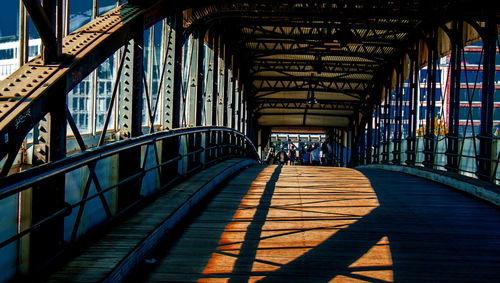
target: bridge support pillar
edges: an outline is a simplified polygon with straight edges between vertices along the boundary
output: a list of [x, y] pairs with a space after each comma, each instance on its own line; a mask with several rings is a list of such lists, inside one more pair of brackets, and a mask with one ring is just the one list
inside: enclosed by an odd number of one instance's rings
[[375, 135], [376, 135], [374, 139], [375, 142], [374, 147], [373, 159], [373, 163], [378, 164], [380, 161], [380, 152], [381, 132], [381, 126], [380, 128], [381, 120], [381, 105], [380, 105], [376, 108], [375, 117], [375, 127], [376, 127], [375, 131]]
[[404, 81], [403, 76], [403, 67], [401, 62], [397, 63], [396, 73], [395, 106], [394, 116], [395, 124], [394, 122], [393, 154], [393, 158], [392, 160], [393, 164], [399, 165], [401, 162], [401, 156], [402, 134], [402, 111], [403, 105], [402, 101], [403, 97], [402, 90], [402, 86]]
[[427, 101], [426, 108], [426, 122], [425, 145], [424, 153], [425, 159], [422, 164], [428, 168], [434, 168], [435, 148], [435, 119], [437, 119], [435, 112], [436, 85], [437, 79], [437, 63], [438, 59], [437, 44], [437, 29], [430, 30], [430, 37], [427, 41], [428, 51], [427, 83], [427, 90], [426, 97]]
[[220, 50], [219, 45], [219, 37], [216, 31], [211, 31], [210, 36], [211, 43], [213, 51], [212, 74], [213, 74], [212, 83], [212, 122], [212, 126], [218, 126], [218, 121], [219, 89], [219, 80], [220, 76], [219, 65]]
[[[137, 27], [134, 31], [133, 38], [130, 42], [128, 47], [129, 53], [126, 55], [124, 63], [124, 72], [122, 76], [122, 96], [119, 102], [119, 113], [120, 139], [125, 139], [140, 136], [142, 132], [143, 88], [142, 80], [143, 72], [143, 50], [144, 44], [142, 27]], [[120, 181], [140, 172], [141, 170], [141, 153], [140, 149], [132, 149], [120, 153], [118, 157], [119, 161], [118, 177]], [[142, 182], [142, 176], [129, 181], [123, 184], [119, 187], [117, 205], [119, 210], [125, 209], [134, 203], [140, 197]]]
[[[40, 145], [44, 147], [45, 155], [38, 155], [38, 163], [50, 163], [61, 159], [66, 156], [66, 136], [67, 132], [66, 119], [66, 107], [64, 91], [60, 91], [58, 96], [51, 101], [51, 110], [40, 123]], [[64, 221], [63, 217], [57, 217], [51, 220], [47, 224], [31, 233], [29, 246], [30, 252], [30, 270], [35, 271], [40, 269], [62, 250], [64, 242]], [[50, 179], [33, 187], [31, 194], [31, 225], [33, 225], [57, 212], [65, 209], [65, 176], [61, 175]], [[29, 191], [26, 191], [21, 197], [29, 197]]]
[[458, 172], [459, 166], [459, 155], [458, 157], [459, 149], [459, 120], [460, 98], [461, 62], [462, 61], [461, 54], [462, 49], [461, 45], [462, 39], [462, 23], [455, 21], [452, 23], [451, 38], [451, 45], [452, 43], [451, 51], [450, 66], [449, 101], [448, 124], [448, 132], [447, 136], [448, 140], [448, 147], [446, 152], [447, 160], [446, 169], [451, 172]]
[[498, 36], [497, 29], [497, 25], [494, 19], [486, 22], [486, 26], [483, 32], [483, 46], [484, 50], [483, 69], [482, 91], [481, 110], [481, 118], [480, 133], [478, 137], [479, 141], [479, 156], [475, 157], [478, 159], [478, 166], [476, 175], [483, 180], [492, 181], [494, 172], [493, 173], [492, 159], [497, 159], [493, 155], [492, 149], [493, 145], [493, 114], [495, 83], [496, 52]]
[[371, 164], [372, 162], [372, 143], [373, 135], [372, 137], [373, 127], [373, 113], [369, 113], [367, 117], [368, 117], [367, 122], [367, 126], [366, 145], [366, 153], [365, 164]]
[[391, 129], [391, 108], [392, 98], [390, 93], [390, 89], [387, 85], [385, 89], [384, 113], [384, 128], [385, 136], [382, 143], [383, 144], [382, 155], [382, 163], [385, 164], [389, 163], [390, 138], [391, 132], [390, 127]]
[[407, 155], [406, 164], [409, 166], [414, 166], [416, 161], [416, 139], [418, 119], [417, 110], [418, 112], [418, 96], [419, 94], [418, 89], [419, 77], [418, 79], [419, 70], [417, 62], [418, 58], [418, 49], [416, 45], [414, 45], [411, 50], [409, 56], [409, 95], [408, 99], [409, 103], [408, 124], [407, 147]]

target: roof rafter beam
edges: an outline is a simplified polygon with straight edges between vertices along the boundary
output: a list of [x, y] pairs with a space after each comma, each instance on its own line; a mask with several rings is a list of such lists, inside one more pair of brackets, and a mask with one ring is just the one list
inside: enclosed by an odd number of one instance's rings
[[[362, 95], [364, 95], [367, 93], [364, 91], [340, 91], [322, 90], [318, 92], [325, 93], [333, 93], [342, 95], [353, 98], [357, 100], [360, 100]], [[282, 91], [273, 91], [261, 93], [260, 91], [255, 94], [256, 99], [257, 98], [263, 98], [281, 92], [286, 92], [286, 90]], [[294, 92], [302, 92], [306, 95], [307, 94], [307, 90], [305, 89], [301, 89], [303, 90], [297, 90]]]
[[[334, 93], [339, 93], [347, 95], [358, 99], [362, 96], [367, 95], [367, 90], [363, 89], [352, 89], [346, 88], [342, 89], [326, 88], [315, 88], [314, 90], [315, 92]], [[256, 93], [260, 93], [271, 92], [275, 93], [282, 92], [307, 92], [309, 89], [306, 84], [305, 87], [268, 87], [256, 88]]]
[[[281, 72], [305, 72], [316, 71], [318, 63], [317, 61], [307, 60], [290, 61], [272, 60], [267, 61], [261, 60], [259, 61], [254, 61], [250, 74], [254, 75], [260, 72], [272, 71]], [[329, 73], [354, 73], [359, 74], [374, 75], [376, 69], [382, 66], [379, 64], [363, 64], [351, 62], [333, 61], [321, 61], [322, 72]]]
[[359, 108], [360, 104], [357, 102], [341, 100], [317, 100], [318, 103], [313, 104], [309, 104], [306, 99], [259, 99], [255, 101], [256, 105], [255, 112], [257, 112], [263, 109], [302, 109], [306, 109], [332, 110], [353, 111]]
[[[305, 56], [307, 55], [330, 56], [349, 57], [360, 58], [372, 61], [373, 62], [384, 62], [388, 60], [394, 54], [390, 53], [386, 53], [382, 47], [377, 47], [370, 51], [362, 52], [358, 50], [356, 51], [334, 50], [325, 48], [323, 49], [314, 49], [309, 46], [305, 48], [301, 48], [303, 47], [293, 49], [289, 47], [285, 47], [282, 43], [281, 45], [277, 44], [272, 48], [265, 46], [263, 50], [256, 49], [252, 49], [247, 47], [256, 59], [262, 59], [269, 56], [288, 55], [294, 55]], [[364, 47], [362, 46], [356, 46], [359, 47]]]
[[311, 76], [289, 76], [285, 77], [269, 76], [253, 76], [254, 81], [271, 81], [294, 82], [299, 82], [297, 81], [304, 82], [313, 83], [336, 82], [346, 82], [357, 83], [355, 82], [364, 83], [368, 83], [370, 80], [357, 79], [335, 78]]

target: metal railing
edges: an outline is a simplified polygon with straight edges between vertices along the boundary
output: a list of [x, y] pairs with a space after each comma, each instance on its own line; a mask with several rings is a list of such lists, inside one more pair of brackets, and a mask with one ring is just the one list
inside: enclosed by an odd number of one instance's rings
[[[89, 149], [55, 162], [32, 168], [0, 179], [0, 202], [3, 206], [3, 214], [16, 218], [16, 224], [5, 228], [0, 236], [0, 250], [14, 244], [27, 235], [58, 219], [64, 219], [64, 237], [66, 246], [76, 243], [82, 235], [111, 221], [149, 196], [163, 191], [181, 178], [210, 165], [231, 157], [246, 157], [258, 159], [257, 152], [252, 142], [239, 131], [223, 127], [193, 127], [154, 133], [124, 140]], [[43, 190], [45, 194], [55, 193], [49, 185], [50, 181], [63, 176], [65, 200], [64, 205], [36, 222], [29, 219], [23, 219], [24, 215], [30, 215], [38, 212], [23, 213], [20, 205], [22, 194], [35, 188]], [[139, 196], [126, 208], [121, 209], [114, 205], [109, 205], [120, 191], [134, 181], [140, 181], [141, 187], [145, 186], [142, 182], [156, 183], [156, 188], [141, 189]], [[115, 163], [119, 154], [136, 149], [140, 154], [140, 169], [128, 175], [116, 177], [119, 171], [117, 167], [130, 165], [122, 161]], [[93, 201], [94, 211], [101, 211], [101, 215], [83, 215], [83, 208]], [[101, 219], [89, 227], [81, 228], [83, 220], [90, 221], [90, 217]], [[75, 182], [74, 175], [83, 176], [87, 182]], [[106, 209], [94, 209], [99, 200]], [[95, 190], [89, 189], [88, 182], [93, 182]], [[67, 197], [76, 195], [82, 196], [77, 200]], [[17, 210], [8, 212], [4, 211], [9, 207]], [[20, 263], [19, 257], [13, 260]]]
[[[407, 139], [401, 140], [401, 151], [397, 152], [393, 150], [394, 146], [394, 140], [383, 141], [380, 143], [378, 153], [374, 150], [377, 146], [375, 144], [371, 150], [370, 162], [367, 155], [364, 160], [360, 160], [361, 164], [374, 163], [377, 157], [382, 161], [382, 156], [386, 156], [387, 160], [386, 164], [394, 164], [394, 154], [400, 154], [400, 163], [397, 165], [407, 165], [421, 167], [426, 167], [425, 157], [426, 153], [434, 155], [432, 161], [427, 167], [438, 171], [446, 171], [450, 168], [447, 162], [448, 156], [455, 155], [447, 151], [449, 138], [458, 140], [458, 165], [455, 171], [461, 175], [473, 178], [478, 178], [479, 173], [477, 169], [479, 159], [484, 160], [491, 163], [492, 172], [490, 176], [481, 176], [498, 186], [500, 183], [500, 173], [498, 169], [500, 161], [500, 138], [492, 138], [493, 149], [491, 158], [484, 158], [479, 156], [478, 137], [470, 136], [463, 137], [441, 136], [434, 138], [434, 147], [432, 151], [425, 151], [425, 140], [430, 138], [425, 136], [415, 138], [415, 151], [411, 151], [407, 149]], [[407, 164], [408, 159], [407, 157], [409, 153], [415, 154], [415, 160], [414, 164]], [[390, 149], [384, 152], [384, 143]], [[366, 148], [360, 150], [365, 153], [369, 151]]]

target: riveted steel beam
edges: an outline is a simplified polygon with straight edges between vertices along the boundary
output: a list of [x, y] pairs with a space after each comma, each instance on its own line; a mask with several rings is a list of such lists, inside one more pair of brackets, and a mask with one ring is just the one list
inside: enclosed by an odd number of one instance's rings
[[65, 58], [62, 63], [45, 64], [40, 56], [26, 64], [0, 83], [0, 158], [4, 157], [13, 148], [21, 144], [27, 134], [49, 111], [49, 106], [57, 102], [59, 92], [67, 93], [131, 38], [132, 31], [134, 27], [146, 28], [166, 16], [168, 11], [163, 1], [159, 1], [146, 8], [133, 7], [127, 4], [119, 7], [101, 16], [64, 38], [62, 52]]
[[[143, 86], [143, 60], [144, 40], [142, 26], [134, 29], [132, 34], [133, 38], [130, 42], [127, 49], [131, 51], [125, 55], [124, 68], [124, 72], [122, 76], [122, 84], [121, 97], [119, 103], [119, 115], [120, 139], [125, 139], [135, 137], [142, 135]], [[123, 180], [141, 171], [141, 149], [131, 149], [119, 153], [118, 158], [119, 162], [118, 175], [119, 180]], [[122, 210], [126, 208], [139, 198], [141, 190], [142, 179], [138, 178], [124, 184], [119, 187], [118, 194], [118, 210]]]
[[281, 108], [284, 109], [305, 109], [306, 107], [309, 109], [316, 109], [339, 110], [354, 110], [358, 108], [360, 104], [356, 102], [341, 100], [317, 100], [317, 103], [313, 104], [309, 103], [306, 99], [260, 99], [255, 101], [256, 105], [254, 111], [257, 112], [262, 109], [268, 109], [266, 108], [277, 109]]
[[478, 178], [489, 181], [493, 179], [492, 175], [493, 161], [492, 163], [493, 139], [493, 114], [495, 98], [495, 77], [498, 34], [497, 23], [493, 20], [486, 21], [486, 26], [483, 33], [483, 46], [484, 50], [483, 71], [481, 101], [481, 114], [480, 133], [478, 137], [479, 141], [479, 153], [477, 157], [478, 161], [478, 166], [476, 174]]

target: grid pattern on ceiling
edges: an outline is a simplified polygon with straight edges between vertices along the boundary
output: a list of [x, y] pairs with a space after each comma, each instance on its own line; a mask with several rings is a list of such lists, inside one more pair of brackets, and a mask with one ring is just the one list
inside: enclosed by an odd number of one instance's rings
[[[264, 94], [294, 93], [289, 100], [300, 99], [307, 102], [323, 103], [315, 99], [314, 93], [338, 93], [344, 98], [362, 105], [366, 97], [372, 92], [377, 75], [387, 71], [394, 60], [405, 46], [421, 20], [415, 16], [421, 7], [418, 1], [410, 3], [398, 3], [381, 1], [368, 5], [366, 1], [311, 1], [291, 1], [287, 2], [267, 1], [239, 1], [235, 3], [226, 3], [220, 6], [213, 5], [193, 12], [193, 16], [186, 22], [193, 23], [217, 19], [225, 34], [230, 36], [232, 43], [246, 58], [255, 103], [266, 103], [259, 99]], [[304, 116], [311, 105], [306, 103], [295, 106], [287, 112], [285, 105], [276, 109], [276, 114], [284, 114], [297, 115], [301, 106]], [[397, 10], [405, 11], [409, 16], [402, 14], [395, 16]], [[344, 113], [349, 118], [353, 114], [349, 111]], [[273, 111], [266, 108], [266, 115]], [[255, 109], [263, 108], [256, 105]]]

